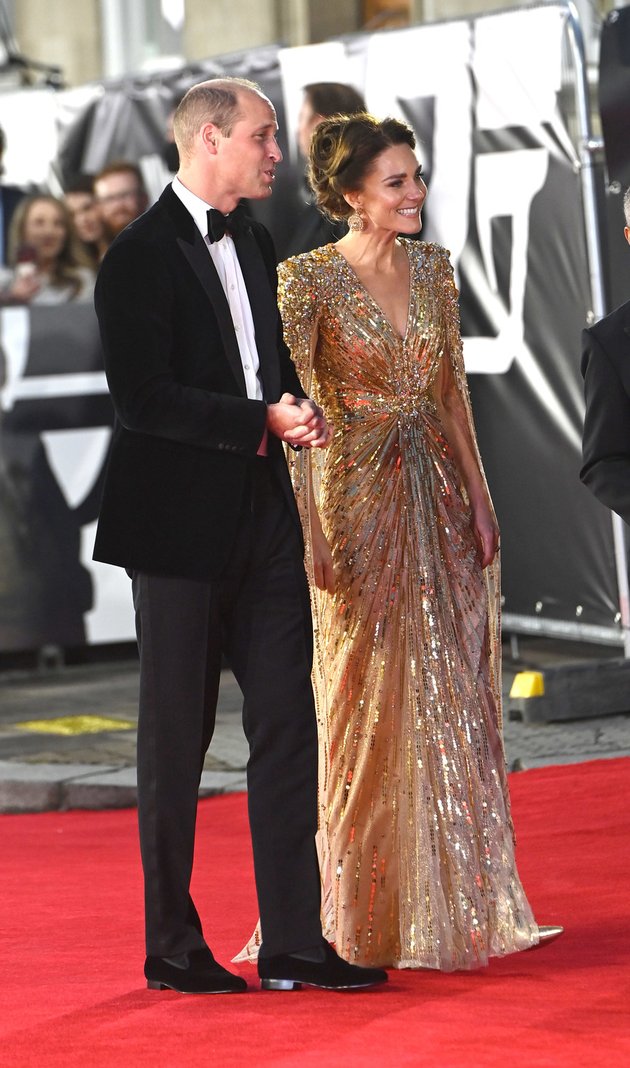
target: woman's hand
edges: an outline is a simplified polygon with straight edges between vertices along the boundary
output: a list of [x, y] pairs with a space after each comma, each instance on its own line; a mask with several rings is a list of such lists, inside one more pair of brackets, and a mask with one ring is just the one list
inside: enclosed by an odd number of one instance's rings
[[321, 529], [313, 525], [312, 536], [312, 551], [314, 578], [318, 589], [326, 590], [332, 595], [335, 591], [335, 581], [332, 554], [328, 542]]
[[8, 303], [22, 304], [29, 303], [41, 288], [41, 277], [35, 272], [22, 275], [17, 275], [6, 292], [5, 297]]
[[499, 548], [499, 528], [493, 510], [485, 498], [472, 507], [472, 527], [478, 545], [481, 564], [482, 568], [486, 568], [493, 560]]

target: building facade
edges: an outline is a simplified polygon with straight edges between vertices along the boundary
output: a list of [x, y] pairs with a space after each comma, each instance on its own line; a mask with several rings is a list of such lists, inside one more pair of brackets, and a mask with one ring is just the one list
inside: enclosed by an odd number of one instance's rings
[[[4, 40], [5, 55], [17, 46], [21, 55], [33, 64], [32, 68], [15, 65], [10, 74], [14, 82], [31, 83], [46, 77], [41, 65], [61, 68], [64, 85], [71, 86], [155, 71], [268, 44], [303, 45], [357, 32], [400, 27], [524, 5], [505, 0], [409, 0], [203, 0], [54, 0], [0, 0], [1, 26], [13, 27], [13, 41]], [[596, 46], [599, 20], [617, 5], [609, 0], [576, 0], [589, 52]]]

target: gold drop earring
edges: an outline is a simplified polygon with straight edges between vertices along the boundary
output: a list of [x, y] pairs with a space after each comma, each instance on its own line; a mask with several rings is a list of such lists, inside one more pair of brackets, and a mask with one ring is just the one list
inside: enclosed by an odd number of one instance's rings
[[365, 226], [365, 221], [359, 210], [355, 209], [347, 219], [349, 230], [353, 232], [360, 232], [364, 230]]

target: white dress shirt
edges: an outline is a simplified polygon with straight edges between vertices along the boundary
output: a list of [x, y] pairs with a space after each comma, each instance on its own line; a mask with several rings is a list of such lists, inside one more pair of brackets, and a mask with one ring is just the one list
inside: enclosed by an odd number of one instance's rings
[[176, 176], [172, 183], [173, 190], [192, 216], [207, 246], [227, 299], [237, 339], [246, 386], [248, 399], [263, 400], [263, 393], [259, 373], [259, 358], [256, 345], [254, 326], [248, 294], [232, 237], [227, 234], [218, 241], [210, 243], [207, 236], [207, 210], [212, 207], [188, 189]]

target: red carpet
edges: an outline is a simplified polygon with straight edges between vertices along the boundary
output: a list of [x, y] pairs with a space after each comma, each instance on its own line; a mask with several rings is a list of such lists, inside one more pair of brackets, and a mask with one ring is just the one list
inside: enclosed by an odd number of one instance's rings
[[[144, 986], [141, 886], [134, 811], [86, 812], [0, 817], [2, 837], [2, 983], [0, 989], [0, 1064], [9, 1068], [106, 1068], [261, 1065], [348, 1068], [407, 1066], [458, 1068], [564, 1066], [613, 1068], [630, 1065], [630, 762], [627, 758], [526, 772], [511, 777], [520, 871], [539, 921], [564, 923], [566, 935], [546, 947], [505, 959], [476, 974], [391, 973], [388, 988], [351, 995], [306, 991], [285, 994], [257, 991], [253, 968], [242, 967], [252, 992], [232, 997], [198, 997], [148, 991]], [[232, 795], [201, 804], [194, 893], [213, 949], [225, 964], [249, 934], [256, 916], [244, 797]], [[221, 885], [210, 876], [220, 871]]]

